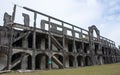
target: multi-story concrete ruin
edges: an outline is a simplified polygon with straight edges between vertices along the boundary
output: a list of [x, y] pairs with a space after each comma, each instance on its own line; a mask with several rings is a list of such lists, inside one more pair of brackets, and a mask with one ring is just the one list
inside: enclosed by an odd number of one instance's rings
[[[115, 42], [106, 38], [101, 36], [99, 31], [96, 27], [95, 25], [90, 26], [87, 31], [84, 29], [71, 24], [55, 18], [40, 12], [31, 9], [26, 7], [21, 8], [27, 11], [28, 11], [34, 15], [32, 19], [33, 19], [33, 25], [30, 24], [31, 19], [29, 14], [28, 13], [24, 13], [20, 14], [23, 18], [23, 24], [21, 23], [16, 23], [15, 20], [17, 12], [17, 7], [15, 4], [12, 15], [10, 15], [7, 13], [4, 14], [4, 26], [0, 26], [0, 70], [4, 70], [8, 69], [11, 70], [15, 70], [20, 69], [25, 70], [30, 69], [28, 70], [45, 69], [54, 69], [65, 68], [80, 67], [93, 65], [97, 65], [113, 63], [120, 62], [120, 53], [119, 49], [115, 46]], [[40, 17], [39, 24], [37, 24], [38, 15]], [[52, 22], [53, 20], [59, 22], [59, 24], [55, 22]], [[95, 31], [97, 37], [93, 36]], [[45, 19], [41, 17], [45, 17], [47, 19]]]

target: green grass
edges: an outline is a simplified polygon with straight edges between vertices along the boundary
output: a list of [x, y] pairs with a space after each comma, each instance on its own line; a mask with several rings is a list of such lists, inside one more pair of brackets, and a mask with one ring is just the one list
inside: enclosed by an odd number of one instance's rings
[[0, 74], [3, 75], [120, 75], [120, 63], [115, 63], [117, 64], [112, 64], [97, 66], [92, 66], [79, 68], [67, 69], [52, 70], [46, 70], [48, 71], [44, 70], [39, 70], [29, 73], [21, 73], [15, 72]]

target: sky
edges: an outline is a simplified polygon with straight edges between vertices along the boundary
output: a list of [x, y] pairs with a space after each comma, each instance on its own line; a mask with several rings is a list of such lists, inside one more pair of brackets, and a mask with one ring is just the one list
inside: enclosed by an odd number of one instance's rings
[[[120, 30], [120, 0], [1, 0], [0, 3], [1, 7], [0, 8], [0, 25], [3, 25], [3, 18], [4, 12], [8, 12], [10, 14], [12, 13], [13, 5], [13, 4], [17, 4], [21, 6], [25, 6], [36, 10], [52, 16], [65, 21], [80, 27], [88, 30], [88, 27], [92, 25], [96, 25], [97, 27], [100, 31], [101, 36], [107, 37], [108, 38], [116, 42], [116, 45], [120, 45], [120, 34], [119, 36]], [[19, 12], [21, 12], [20, 10]]]

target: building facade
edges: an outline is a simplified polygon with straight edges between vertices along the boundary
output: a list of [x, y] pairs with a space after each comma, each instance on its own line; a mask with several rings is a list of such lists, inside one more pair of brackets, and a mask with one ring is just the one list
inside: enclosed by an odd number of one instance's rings
[[71, 24], [58, 19], [45, 14], [31, 9], [26, 7], [21, 8], [27, 11], [28, 11], [33, 14], [33, 18], [32, 16], [33, 22], [31, 26], [31, 18], [29, 14], [30, 13], [25, 13], [19, 14], [23, 16], [22, 17], [23, 23], [19, 23], [15, 22], [15, 20], [17, 16], [17, 6], [15, 5], [13, 9], [13, 12], [11, 16], [7, 13], [4, 14], [4, 26], [0, 26], [0, 70], [7, 70], [5, 69], [14, 70], [20, 69], [23, 70], [34, 70], [43, 69], [41, 70], [48, 69], [53, 69], [72, 68], [88, 66], [115, 63], [120, 62], [120, 53], [119, 49], [115, 46], [115, 42], [100, 35], [100, 32], [95, 25], [88, 27], [88, 30], [81, 28]]

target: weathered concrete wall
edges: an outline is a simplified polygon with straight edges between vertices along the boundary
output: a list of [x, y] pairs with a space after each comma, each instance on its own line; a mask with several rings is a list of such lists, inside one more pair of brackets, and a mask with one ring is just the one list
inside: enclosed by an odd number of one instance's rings
[[4, 69], [7, 65], [7, 55], [3, 54], [0, 54], [0, 70]]
[[[0, 70], [9, 69], [15, 70], [20, 69], [26, 70], [27, 69], [33, 69], [31, 70], [40, 69], [49, 69], [58, 68], [56, 69], [65, 68], [80, 67], [84, 66], [88, 66], [106, 64], [118, 62], [120, 62], [120, 49], [116, 48], [114, 41], [111, 40], [104, 37], [100, 36], [100, 32], [96, 27], [95, 25], [91, 26], [88, 29], [90, 30], [86, 30], [68, 23], [50, 16], [43, 13], [38, 12], [28, 8], [24, 7], [24, 9], [28, 11], [32, 11], [34, 13], [34, 17], [33, 21], [34, 23], [32, 27], [31, 28], [29, 24], [30, 19], [29, 15], [25, 13], [22, 14], [23, 18], [24, 25], [22, 24], [14, 23], [16, 9], [15, 5], [14, 8], [12, 16], [8, 15], [10, 14], [5, 13], [4, 18], [4, 27], [0, 27]], [[37, 25], [36, 20], [38, 15], [40, 15], [44, 16], [48, 18], [48, 20], [41, 19], [40, 22], [41, 22], [39, 28], [37, 28], [36, 23]], [[61, 23], [62, 24], [58, 24], [51, 22], [51, 19], [55, 20]], [[97, 36], [98, 37], [94, 37], [94, 30]], [[75, 34], [79, 34], [78, 38]], [[19, 30], [16, 28], [19, 28], [23, 30]], [[45, 28], [48, 27], [47, 29]], [[80, 30], [75, 30], [78, 29]]]

